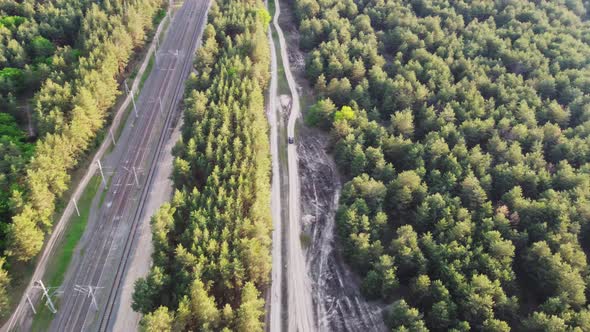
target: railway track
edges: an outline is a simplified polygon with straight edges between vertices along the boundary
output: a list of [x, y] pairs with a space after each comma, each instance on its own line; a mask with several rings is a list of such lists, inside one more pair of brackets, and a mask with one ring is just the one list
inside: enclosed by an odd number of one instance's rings
[[[123, 257], [117, 268], [114, 285], [109, 294], [106, 305], [105, 312], [100, 322], [99, 331], [107, 331], [112, 320], [116, 301], [118, 297], [129, 259], [137, 234], [137, 227], [142, 216], [143, 207], [153, 183], [153, 178], [155, 171], [155, 167], [151, 167], [146, 181], [148, 185], [144, 187], [140, 200], [140, 205], [136, 211], [133, 221], [132, 230], [125, 245]], [[156, 152], [156, 159], [158, 158], [167, 137], [167, 128], [169, 128], [173, 117], [173, 109], [167, 113], [164, 126], [159, 139]], [[209, 1], [201, 0], [197, 0], [203, 3], [207, 3], [207, 9], [203, 15], [197, 14], [198, 18], [197, 28], [194, 32], [191, 38], [191, 45], [195, 45], [195, 49], [198, 44], [197, 40], [199, 39], [204, 27], [203, 22], [206, 18]], [[178, 84], [173, 97], [173, 103], [177, 103], [171, 107], [177, 107], [181, 97], [183, 96], [183, 90], [184, 84]], [[188, 76], [190, 67], [192, 65], [192, 61], [185, 60], [183, 65], [181, 82], [184, 82]], [[193, 54], [196, 50], [192, 49], [190, 54]], [[186, 59], [193, 59], [190, 55]]]
[[[69, 219], [73, 215], [75, 207], [74, 201], [80, 198], [84, 190], [97, 170], [96, 161], [102, 159], [111, 143], [110, 139], [105, 139], [96, 152], [88, 169], [78, 184], [74, 189], [71, 198], [68, 202], [51, 235], [48, 239], [43, 251], [39, 256], [34, 272], [18, 304], [12, 313], [9, 320], [1, 327], [0, 331], [4, 331], [25, 330], [30, 328], [31, 318], [30, 302], [37, 303], [40, 299], [42, 295], [38, 292], [32, 292], [35, 283], [43, 277], [48, 267], [51, 255], [55, 252], [57, 243], [63, 239], [65, 229], [69, 223]], [[128, 95], [124, 100], [123, 104], [117, 109], [111, 124], [109, 130], [114, 130], [119, 127], [123, 116], [124, 110], [131, 104], [132, 98]], [[149, 59], [146, 57], [137, 74], [141, 77], [148, 66]], [[162, 21], [157, 28], [155, 36], [160, 36], [164, 29], [165, 21]], [[153, 41], [148, 50], [148, 57], [152, 54], [155, 49], [155, 45]], [[133, 91], [137, 90], [140, 79], [135, 79], [132, 86]]]
[[[169, 32], [161, 46], [157, 63], [160, 78], [156, 77], [153, 82], [148, 78], [138, 105], [140, 116], [133, 124], [135, 131], [131, 136], [123, 158], [129, 158], [119, 163], [113, 176], [113, 185], [109, 190], [97, 221], [89, 232], [91, 237], [84, 256], [77, 266], [68, 286], [81, 285], [92, 285], [101, 286], [108, 295], [105, 302], [98, 294], [98, 330], [108, 330], [114, 318], [113, 314], [129, 258], [133, 251], [135, 238], [145, 199], [151, 188], [155, 165], [168, 134], [167, 130], [182, 96], [184, 81], [189, 73], [193, 55], [202, 29], [208, 6], [208, 0], [187, 0], [173, 19]], [[65, 297], [51, 327], [51, 331], [81, 331], [93, 326], [93, 320], [88, 321], [94, 313], [91, 299], [80, 294], [70, 294]], [[117, 266], [114, 271], [109, 271], [108, 260], [118, 249], [119, 243], [123, 244], [122, 256], [113, 265]], [[144, 165], [148, 171], [146, 177], [135, 177], [134, 171]], [[158, 136], [158, 122], [165, 113], [165, 117]], [[118, 233], [126, 227], [130, 230], [122, 236]], [[124, 224], [124, 220], [131, 220], [130, 225]], [[151, 95], [153, 99], [147, 99], [146, 95]], [[139, 194], [136, 185], [140, 185]], [[139, 200], [133, 203], [134, 197]], [[112, 283], [110, 278], [114, 273]], [[151, 148], [155, 143], [156, 149]], [[177, 55], [172, 56], [175, 50]]]

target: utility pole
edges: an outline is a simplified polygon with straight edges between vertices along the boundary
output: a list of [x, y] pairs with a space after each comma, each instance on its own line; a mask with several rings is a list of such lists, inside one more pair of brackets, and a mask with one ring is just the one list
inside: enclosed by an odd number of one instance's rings
[[137, 186], [139, 187], [138, 177], [136, 171], [135, 167], [132, 167], [132, 170], [134, 175], [135, 181]]
[[86, 295], [87, 298], [91, 298], [91, 301], [94, 306], [97, 311], [98, 307], [96, 299], [96, 290], [103, 288], [103, 287], [86, 286], [74, 285], [74, 290]]
[[103, 171], [100, 161], [101, 160], [97, 160], [97, 164], [98, 164], [101, 175], [103, 182], [103, 183], [106, 189], [107, 184]]
[[28, 293], [26, 295], [27, 301], [29, 304], [34, 314], [36, 314], [37, 313], [33, 304]]
[[115, 146], [116, 146], [116, 141], [111, 127], [109, 130], [112, 141]]
[[89, 290], [88, 292], [88, 296], [92, 298], [92, 303], [94, 304], [95, 308], [95, 310], [98, 310], [98, 307], [95, 295], [95, 291], [99, 288], [97, 287], [88, 286]]
[[75, 209], [79, 218], [80, 214], [77, 204], [77, 203], [75, 198], [72, 199], [72, 200], [74, 204]]
[[126, 91], [128, 95], [131, 94], [132, 100], [132, 102], [136, 118], [138, 117], [138, 112], [136, 106], [135, 99], [133, 91], [130, 91], [127, 82], [127, 80], [124, 81]]
[[38, 287], [42, 289], [43, 293], [42, 300], [45, 296], [47, 299], [46, 303], [51, 311], [55, 314], [57, 311], [54, 306], [53, 302], [52, 302], [50, 297], [45, 286], [42, 281], [43, 280], [38, 280], [35, 282], [39, 285]]

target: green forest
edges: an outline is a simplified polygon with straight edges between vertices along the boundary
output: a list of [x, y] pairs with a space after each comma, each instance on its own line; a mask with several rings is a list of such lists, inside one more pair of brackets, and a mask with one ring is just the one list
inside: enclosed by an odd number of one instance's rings
[[[163, 5], [162, 0], [105, 1], [67, 0], [33, 1], [0, 0], [0, 120], [0, 249], [3, 253], [0, 264], [0, 315], [5, 315], [9, 304], [7, 289], [10, 285], [9, 272], [12, 266], [31, 261], [41, 249], [46, 234], [51, 231], [56, 205], [69, 186], [71, 172], [91, 146], [106, 120], [119, 92], [119, 81], [133, 52], [144, 44], [146, 31], [151, 29], [157, 12]], [[33, 122], [37, 132], [35, 138], [29, 138], [21, 128], [27, 127], [27, 121]]]
[[231, 0], [212, 1], [201, 47], [197, 52], [193, 73], [186, 84], [184, 119], [181, 139], [174, 149], [174, 165], [173, 176], [175, 191], [172, 201], [162, 206], [152, 219], [153, 265], [147, 277], [137, 280], [133, 297], [133, 309], [144, 314], [141, 324], [144, 331], [238, 331], [247, 332], [264, 331], [264, 300], [261, 295], [269, 283], [271, 266], [270, 165], [268, 131], [263, 93], [269, 80], [270, 52], [266, 33], [271, 18], [260, 0], [239, 1]]
[[347, 261], [363, 277], [362, 290], [366, 297], [386, 302], [385, 321], [394, 331], [590, 331], [588, 251], [590, 240], [590, 2], [578, 0], [536, 1], [358, 0], [294, 0], [296, 17], [300, 30], [300, 46], [306, 53], [306, 73], [319, 98], [307, 113], [306, 122], [330, 131], [336, 162], [347, 181], [343, 188], [337, 218], [340, 248]]

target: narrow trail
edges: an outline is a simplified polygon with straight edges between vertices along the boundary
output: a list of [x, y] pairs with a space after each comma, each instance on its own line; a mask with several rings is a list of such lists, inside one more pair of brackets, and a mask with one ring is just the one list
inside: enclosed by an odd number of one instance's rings
[[272, 277], [270, 307], [270, 319], [269, 330], [273, 332], [282, 330], [282, 245], [281, 240], [282, 232], [280, 178], [279, 149], [278, 144], [277, 91], [277, 73], [278, 71], [276, 50], [274, 41], [272, 37], [272, 31], [269, 27], [268, 34], [271, 56], [271, 77], [268, 100], [267, 117], [270, 128], [270, 144], [272, 160], [271, 208], [271, 212], [273, 224], [273, 229], [272, 240], [273, 244], [272, 251]]
[[[287, 280], [288, 310], [288, 331], [316, 331], [311, 292], [311, 280], [309, 279], [307, 266], [300, 238], [301, 230], [300, 219], [300, 182], [298, 169], [297, 138], [294, 144], [289, 144], [287, 149], [289, 188], [288, 198], [289, 204], [289, 216], [287, 232], [287, 270], [288, 276]], [[299, 95], [294, 77], [291, 71], [285, 38], [278, 21], [280, 16], [280, 4], [278, 0], [274, 2], [276, 10], [273, 20], [273, 25], [277, 32], [282, 60], [285, 74], [291, 94], [292, 100], [287, 129], [288, 137], [295, 137], [295, 125], [301, 113]]]

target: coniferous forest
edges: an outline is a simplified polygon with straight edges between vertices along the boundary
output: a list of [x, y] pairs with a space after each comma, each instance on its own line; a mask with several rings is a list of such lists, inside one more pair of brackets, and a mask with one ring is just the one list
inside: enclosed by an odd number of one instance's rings
[[579, 0], [539, 1], [352, 0], [294, 0], [302, 49], [307, 53], [306, 72], [320, 100], [308, 111], [306, 123], [330, 130], [336, 160], [348, 182], [343, 187], [337, 219], [339, 241], [343, 255], [363, 278], [362, 289], [366, 296], [387, 302], [385, 321], [395, 331], [500, 331], [517, 330], [540, 331], [590, 331], [588, 250], [590, 238], [590, 2]]
[[[290, 0], [284, 4], [293, 6], [301, 50], [306, 53], [305, 73], [318, 100], [305, 113], [305, 123], [329, 132], [331, 150], [344, 180], [336, 219], [337, 245], [341, 255], [360, 277], [363, 296], [383, 303], [385, 324], [394, 331], [590, 331], [590, 98], [590, 0]], [[153, 264], [148, 275], [134, 283], [133, 309], [142, 313], [141, 328], [147, 331], [262, 331], [271, 268], [270, 159], [264, 95], [269, 81], [270, 53], [267, 35], [270, 16], [262, 0], [212, 0], [208, 19], [185, 92], [182, 134], [173, 151], [174, 197], [152, 217]], [[95, 143], [116, 101], [131, 56], [145, 44], [146, 35], [165, 6], [163, 0], [0, 0], [0, 317], [8, 312], [12, 270], [32, 261], [40, 251], [70, 184], [71, 173]]]
[[[22, 1], [2, 0], [0, 4], [0, 214], [0, 249], [3, 253], [0, 264], [0, 314], [5, 315], [9, 305], [6, 289], [11, 284], [9, 272], [14, 264], [31, 261], [41, 249], [46, 234], [51, 230], [57, 203], [69, 186], [71, 172], [90, 147], [109, 115], [109, 111], [119, 93], [119, 81], [133, 52], [144, 44], [146, 31], [152, 28], [155, 15], [163, 5], [162, 0], [104, 1], [68, 0], [40, 1], [26, 0]], [[30, 121], [36, 129], [35, 137], [29, 137], [24, 129]]]
[[240, 331], [247, 332], [263, 330], [264, 302], [261, 293], [269, 283], [271, 265], [270, 162], [264, 99], [263, 93], [269, 80], [270, 53], [266, 33], [271, 18], [260, 0], [246, 1], [218, 0], [212, 2], [201, 46], [197, 52], [194, 67], [197, 73], [192, 75], [187, 82], [182, 137], [173, 151], [175, 156], [173, 178], [176, 191], [171, 202], [162, 206], [152, 219], [153, 265], [148, 276], [136, 282], [133, 298], [133, 309], [143, 313], [142, 328], [147, 331]]

